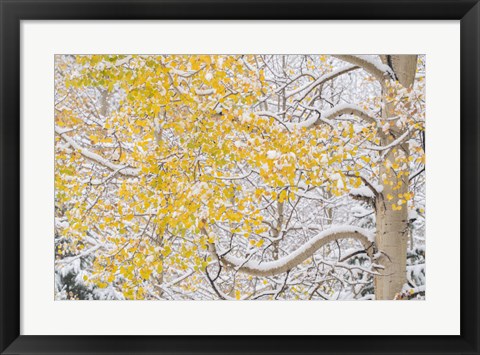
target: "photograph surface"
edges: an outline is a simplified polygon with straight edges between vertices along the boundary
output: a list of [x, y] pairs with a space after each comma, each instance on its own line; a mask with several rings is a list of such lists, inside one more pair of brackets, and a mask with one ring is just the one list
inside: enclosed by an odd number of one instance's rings
[[163, 54], [87, 55], [57, 54], [55, 59], [55, 234], [55, 300], [351, 300], [423, 300], [426, 296], [425, 233], [425, 75], [426, 59], [424, 55], [325, 55], [317, 54], [279, 55], [259, 54], [213, 55]]

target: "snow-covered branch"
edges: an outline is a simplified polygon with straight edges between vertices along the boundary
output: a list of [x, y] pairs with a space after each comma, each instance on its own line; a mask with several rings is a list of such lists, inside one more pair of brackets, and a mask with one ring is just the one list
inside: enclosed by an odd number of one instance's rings
[[349, 63], [360, 67], [375, 77], [379, 81], [382, 83], [388, 77], [392, 78], [396, 77], [392, 70], [388, 65], [384, 64], [378, 60], [375, 60], [371, 58], [366, 56], [352, 55], [334, 55], [334, 57]]
[[121, 175], [131, 177], [137, 177], [139, 173], [139, 169], [132, 168], [124, 165], [115, 164], [95, 153], [90, 151], [87, 149], [82, 147], [72, 138], [67, 135], [67, 131], [55, 125], [55, 132], [66, 142], [74, 149], [78, 151], [81, 155], [88, 159], [113, 171]]
[[333, 127], [333, 123], [332, 120], [343, 115], [352, 115], [357, 117], [370, 123], [376, 123], [377, 121], [373, 113], [368, 112], [353, 104], [340, 104], [328, 110], [322, 112], [304, 121], [296, 123], [284, 122], [279, 116], [272, 112], [266, 111], [260, 111], [256, 112], [257, 115], [262, 116], [272, 117], [278, 122], [290, 131], [302, 128], [311, 128], [320, 124], [323, 123], [327, 124]]
[[389, 144], [385, 146], [371, 146], [365, 147], [368, 149], [378, 151], [382, 151], [387, 150], [396, 146], [402, 143], [409, 138], [411, 132], [412, 131], [408, 130], [406, 131], [396, 139]]
[[352, 115], [364, 120], [370, 123], [376, 123], [377, 121], [374, 116], [374, 114], [366, 111], [355, 105], [351, 104], [340, 104], [335, 106], [329, 110], [322, 113], [322, 117], [326, 120], [330, 120], [343, 115]]
[[304, 85], [298, 88], [291, 91], [287, 91], [285, 94], [285, 97], [288, 98], [302, 91], [307, 90], [298, 101], [302, 100], [315, 88], [321, 85], [330, 80], [332, 80], [339, 76], [359, 68], [358, 66], [354, 65], [349, 65], [338, 69], [324, 75], [312, 82]]
[[104, 245], [100, 244], [98, 244], [86, 250], [75, 256], [63, 258], [64, 259], [57, 260], [55, 261], [55, 265], [63, 265], [71, 263], [79, 259], [84, 258], [92, 254], [99, 249], [104, 247]]
[[284, 273], [297, 266], [312, 256], [315, 252], [328, 243], [341, 239], [351, 239], [359, 241], [367, 252], [367, 254], [371, 254], [374, 241], [374, 235], [371, 231], [361, 228], [353, 226], [337, 226], [321, 232], [302, 246], [287, 256], [275, 261], [264, 262], [252, 261], [246, 261], [230, 254], [226, 254], [220, 257], [218, 255], [225, 254], [213, 244], [210, 245], [212, 253], [218, 258], [223, 265], [233, 268], [237, 271], [255, 276], [268, 277]]

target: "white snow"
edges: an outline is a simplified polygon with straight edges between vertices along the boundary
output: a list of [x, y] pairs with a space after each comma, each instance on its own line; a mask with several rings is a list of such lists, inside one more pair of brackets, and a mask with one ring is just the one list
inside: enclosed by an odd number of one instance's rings
[[273, 160], [278, 158], [281, 154], [282, 153], [278, 153], [280, 152], [273, 150], [271, 150], [267, 152], [267, 158]]
[[362, 186], [358, 188], [353, 188], [350, 190], [350, 194], [355, 196], [359, 196], [369, 198], [375, 198], [375, 194], [374, 193], [371, 189], [366, 186]]
[[64, 229], [69, 227], [69, 224], [67, 219], [65, 218], [60, 218], [56, 217], [55, 220], [55, 227], [60, 229]]
[[350, 114], [366, 120], [372, 122], [376, 122], [375, 116], [373, 113], [369, 112], [354, 104], [341, 103], [335, 106], [330, 109], [323, 112], [322, 113], [321, 117], [327, 120], [332, 119], [343, 114]]
[[248, 146], [243, 142], [238, 140], [234, 142], [235, 147], [239, 148], [246, 147]]
[[304, 94], [304, 96], [307, 94], [314, 88], [329, 80], [330, 80], [343, 73], [345, 73], [355, 69], [355, 65], [349, 65], [335, 70], [320, 77], [314, 81], [310, 83], [308, 83], [298, 88], [291, 91], [288, 91], [284, 94], [287, 98], [292, 96], [307, 89], [308, 89], [307, 93]]
[[97, 154], [90, 151], [82, 147], [72, 138], [66, 135], [66, 131], [59, 127], [55, 125], [55, 132], [59, 135], [76, 150], [86, 158], [103, 166], [111, 170], [116, 172], [121, 175], [133, 177], [137, 177], [139, 174], [139, 169], [131, 168], [124, 165], [115, 164]]
[[[324, 239], [338, 234], [353, 235], [359, 236], [362, 235], [367, 238], [369, 242], [374, 242], [375, 238], [375, 234], [370, 230], [354, 226], [346, 225], [339, 226], [332, 226], [321, 232], [316, 236], [288, 255], [275, 261], [261, 262], [252, 260], [248, 261], [229, 254], [224, 255], [224, 259], [229, 263], [238, 267], [244, 267], [252, 270], [256, 270], [262, 272], [266, 272], [284, 267], [294, 260], [300, 257], [310, 249], [314, 247], [318, 243]], [[221, 251], [217, 246], [218, 255], [226, 254], [225, 251]]]
[[356, 55], [356, 57], [357, 57], [368, 63], [372, 65], [377, 69], [391, 76], [391, 77], [395, 77], [392, 69], [387, 64], [383, 64], [380, 60], [378, 60], [371, 56], [363, 55]]

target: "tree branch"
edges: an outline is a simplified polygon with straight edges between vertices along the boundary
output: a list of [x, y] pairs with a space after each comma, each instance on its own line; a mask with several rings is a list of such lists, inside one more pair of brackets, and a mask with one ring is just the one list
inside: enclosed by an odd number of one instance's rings
[[332, 80], [339, 76], [359, 68], [359, 66], [355, 65], [350, 65], [352, 66], [347, 66], [343, 68], [338, 69], [324, 75], [314, 81], [294, 90], [285, 92], [285, 97], [288, 98], [304, 90], [307, 90], [298, 101], [302, 101], [312, 90], [328, 81]]
[[289, 271], [311, 257], [318, 249], [331, 242], [340, 239], [351, 239], [359, 241], [366, 251], [367, 255], [371, 256], [373, 254], [374, 236], [370, 231], [362, 228], [351, 226], [342, 226], [340, 227], [333, 227], [327, 230], [321, 232], [302, 246], [287, 256], [274, 261], [265, 262], [251, 261], [245, 262], [244, 260], [228, 254], [218, 257], [223, 252], [218, 252], [218, 248], [214, 244], [210, 244], [210, 250], [214, 257], [221, 262], [224, 266], [233, 268], [238, 272], [245, 273], [254, 276], [268, 277], [278, 275]]
[[392, 70], [388, 65], [382, 63], [363, 56], [347, 55], [332, 55], [341, 60], [360, 67], [372, 75], [382, 84], [388, 77], [392, 78], [396, 77]]
[[328, 110], [321, 112], [317, 111], [317, 115], [310, 118], [304, 121], [296, 123], [285, 122], [274, 113], [267, 111], [260, 111], [256, 112], [257, 115], [262, 116], [272, 117], [289, 131], [291, 131], [297, 128], [311, 128], [323, 123], [324, 123], [333, 127], [334, 125], [332, 121], [334, 118], [344, 115], [352, 115], [371, 123], [377, 123], [377, 121], [373, 114], [366, 111], [355, 105], [349, 104], [340, 104]]
[[90, 151], [85, 148], [81, 147], [74, 139], [66, 135], [66, 131], [63, 130], [59, 127], [55, 126], [55, 132], [66, 142], [74, 149], [87, 159], [92, 161], [109, 169], [114, 172], [124, 176], [133, 177], [138, 177], [139, 173], [139, 169], [131, 168], [127, 166], [115, 164], [97, 154]]

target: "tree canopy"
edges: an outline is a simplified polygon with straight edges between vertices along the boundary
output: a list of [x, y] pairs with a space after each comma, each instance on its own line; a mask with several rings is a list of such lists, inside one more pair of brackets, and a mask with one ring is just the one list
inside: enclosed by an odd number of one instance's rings
[[417, 57], [414, 85], [405, 86], [391, 62], [377, 56], [277, 55], [57, 55], [55, 62], [55, 210], [56, 295], [58, 299], [349, 299], [373, 299], [374, 277], [382, 274], [382, 251], [376, 243], [376, 212], [380, 194], [387, 209], [408, 214], [407, 293], [424, 295], [425, 148], [424, 144], [425, 104], [424, 56]]

